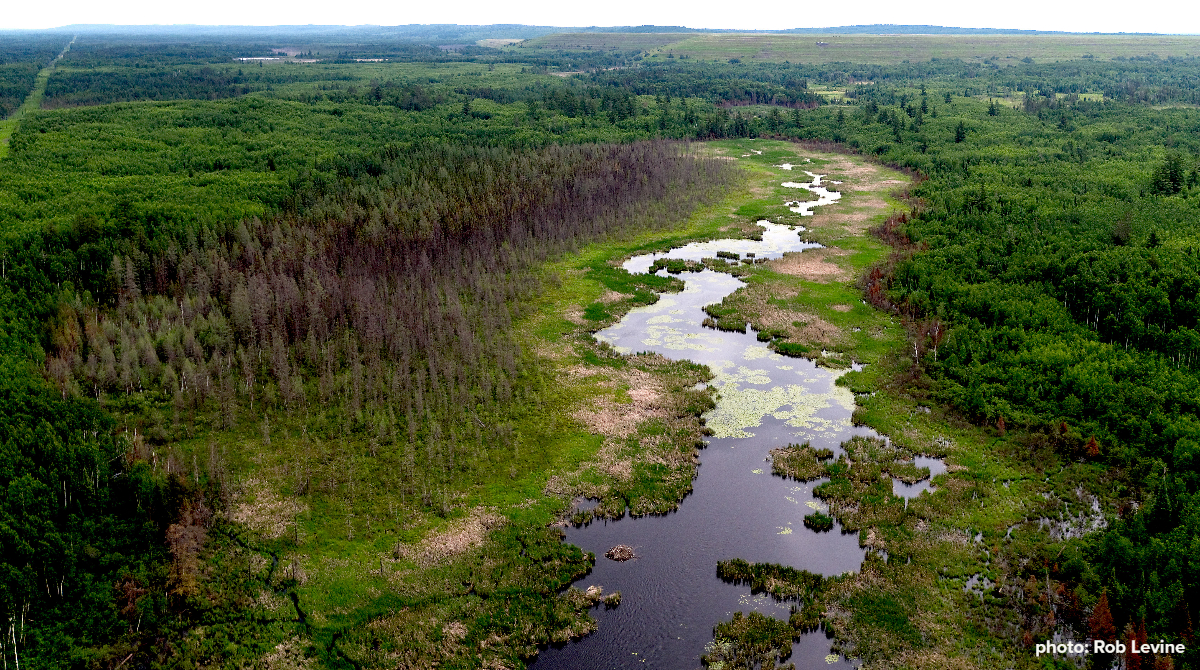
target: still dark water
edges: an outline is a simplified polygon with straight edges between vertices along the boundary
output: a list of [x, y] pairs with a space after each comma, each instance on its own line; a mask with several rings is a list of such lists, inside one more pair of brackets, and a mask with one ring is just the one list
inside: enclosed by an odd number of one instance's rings
[[[596, 522], [580, 528], [567, 527], [565, 540], [597, 555], [595, 570], [574, 585], [579, 588], [600, 584], [606, 592], [621, 591], [621, 605], [613, 610], [597, 609], [598, 631], [580, 640], [543, 650], [531, 667], [540, 670], [607, 670], [621, 668], [697, 669], [716, 622], [730, 619], [734, 611], [756, 611], [787, 620], [791, 603], [777, 603], [768, 596], [752, 596], [749, 587], [726, 584], [716, 577], [716, 562], [732, 558], [783, 564], [829, 576], [858, 570], [865, 555], [856, 533], [815, 533], [802, 525], [804, 515], [827, 508], [810, 493], [821, 481], [806, 484], [773, 476], [767, 454], [772, 448], [805, 441], [842, 453], [839, 444], [853, 435], [877, 435], [869, 429], [850, 425], [854, 402], [851, 392], [834, 384], [840, 373], [817, 367], [812, 361], [775, 355], [751, 333], [722, 332], [702, 327], [704, 305], [713, 304], [743, 285], [730, 275], [706, 271], [679, 275], [687, 285], [681, 294], [664, 294], [657, 304], [631, 311], [620, 323], [596, 335], [624, 352], [652, 351], [674, 359], [687, 359], [709, 365], [716, 376], [710, 383], [719, 393], [717, 408], [705, 416], [716, 433], [703, 451], [694, 489], [674, 514]], [[635, 257], [624, 265], [630, 272], [646, 272], [655, 258], [701, 259], [723, 249], [770, 259], [818, 245], [801, 241], [802, 230], [763, 221], [764, 241], [728, 240], [686, 245], [667, 253]], [[801, 670], [853, 667], [858, 664], [830, 653], [829, 641], [819, 632], [805, 635], [794, 645], [791, 661]], [[633, 546], [638, 558], [623, 563], [607, 559], [602, 554], [618, 543]], [[804, 188], [823, 195], [818, 176]], [[919, 485], [904, 494], [919, 494]]]

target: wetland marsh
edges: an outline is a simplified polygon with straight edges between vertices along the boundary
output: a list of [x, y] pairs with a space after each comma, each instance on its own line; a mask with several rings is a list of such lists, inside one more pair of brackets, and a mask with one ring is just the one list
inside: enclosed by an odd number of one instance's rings
[[[585, 638], [542, 651], [534, 668], [698, 667], [715, 623], [728, 619], [737, 611], [754, 611], [786, 620], [791, 605], [717, 578], [716, 563], [736, 557], [752, 562], [782, 564], [829, 577], [858, 570], [866, 554], [856, 532], [814, 532], [803, 525], [805, 515], [828, 508], [813, 492], [826, 478], [803, 483], [771, 475], [770, 450], [801, 440], [842, 455], [841, 443], [854, 436], [880, 437], [869, 428], [853, 425], [854, 395], [836, 382], [845, 371], [820, 367], [811, 360], [777, 354], [750, 329], [743, 332], [705, 327], [705, 309], [745, 285], [732, 275], [706, 270], [678, 274], [686, 286], [681, 293], [661, 295], [657, 303], [632, 310], [617, 323], [597, 333], [596, 338], [624, 354], [647, 352], [708, 365], [715, 377], [708, 383], [717, 391], [716, 408], [704, 416], [713, 434], [703, 452], [693, 489], [674, 512], [664, 515], [601, 520], [566, 528], [566, 541], [598, 556], [594, 570], [575, 585], [582, 590], [597, 585], [623, 594], [620, 607], [597, 612], [599, 630]], [[647, 272], [660, 259], [700, 261], [722, 252], [758, 259], [774, 259], [822, 246], [804, 239], [804, 228], [761, 220], [762, 241], [725, 239], [688, 244], [664, 253], [636, 255], [622, 265], [630, 273]], [[794, 645], [790, 661], [798, 668], [853, 667], [853, 662], [831, 653], [823, 632], [804, 633]], [[638, 558], [623, 563], [603, 558], [606, 550], [619, 544], [633, 546]], [[820, 186], [822, 175], [809, 173], [813, 181], [801, 186], [821, 197], [813, 205], [837, 202]]]

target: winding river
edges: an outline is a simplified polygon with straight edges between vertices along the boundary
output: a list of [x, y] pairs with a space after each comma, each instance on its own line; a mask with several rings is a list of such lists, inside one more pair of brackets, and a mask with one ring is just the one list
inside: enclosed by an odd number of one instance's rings
[[[773, 476], [767, 452], [773, 448], [806, 441], [841, 453], [840, 444], [854, 435], [878, 435], [870, 429], [850, 424], [855, 404], [851, 391], [835, 384], [840, 372], [818, 367], [808, 360], [777, 355], [751, 333], [725, 332], [703, 327], [703, 308], [736, 291], [744, 283], [729, 275], [708, 270], [679, 275], [686, 285], [682, 293], [662, 295], [656, 304], [631, 311], [619, 323], [595, 335], [625, 353], [648, 351], [708, 365], [716, 376], [710, 383], [719, 394], [716, 408], [704, 416], [715, 433], [704, 450], [693, 491], [672, 514], [596, 522], [566, 529], [566, 540], [598, 556], [594, 570], [574, 585], [582, 589], [594, 585], [623, 594], [619, 608], [594, 611], [600, 628], [586, 638], [542, 650], [532, 667], [538, 670], [605, 670], [642, 667], [695, 670], [716, 622], [729, 619], [734, 611], [757, 611], [786, 620], [791, 603], [776, 603], [768, 596], [753, 596], [747, 586], [726, 584], [716, 577], [716, 562], [732, 558], [784, 564], [829, 576], [859, 569], [865, 554], [856, 533], [815, 533], [802, 525], [804, 515], [827, 507], [811, 493], [824, 479], [806, 484]], [[723, 240], [689, 244], [666, 253], [637, 256], [623, 264], [629, 272], [646, 272], [658, 258], [698, 260], [725, 251], [769, 259], [819, 246], [802, 240], [803, 229], [761, 221], [763, 240]], [[794, 646], [791, 661], [800, 670], [855, 667], [856, 663], [833, 654], [823, 632], [805, 634]], [[819, 200], [788, 204], [806, 209], [835, 202], [841, 194], [824, 189], [820, 175], [809, 174], [812, 182], [783, 184], [815, 192]], [[619, 543], [633, 546], [639, 558], [621, 563], [604, 558], [605, 551]], [[929, 487], [928, 480], [912, 487], [897, 486], [896, 494], [911, 498]], [[919, 464], [939, 472], [941, 463], [927, 458]]]

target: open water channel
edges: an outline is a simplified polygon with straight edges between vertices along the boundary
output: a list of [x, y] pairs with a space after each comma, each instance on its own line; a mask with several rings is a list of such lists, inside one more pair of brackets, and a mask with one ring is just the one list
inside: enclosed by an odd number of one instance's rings
[[[777, 355], [751, 333], [725, 332], [703, 327], [703, 306], [716, 303], [744, 284], [730, 275], [707, 270], [679, 275], [686, 285], [683, 293], [662, 295], [656, 304], [631, 311], [619, 323], [595, 335], [625, 353], [648, 351], [708, 365], [716, 376], [710, 383], [719, 394], [716, 408], [704, 416], [715, 433], [701, 453], [701, 462], [692, 492], [672, 514], [591, 523], [566, 529], [566, 541], [598, 556], [594, 570], [574, 586], [602, 585], [604, 592], [621, 591], [619, 608], [594, 610], [600, 628], [586, 638], [542, 650], [532, 667], [538, 670], [607, 670], [621, 668], [697, 669], [716, 622], [730, 619], [734, 611], [758, 611], [787, 621], [791, 604], [751, 594], [748, 586], [723, 583], [716, 575], [716, 562], [733, 558], [787, 565], [828, 576], [859, 569], [865, 556], [856, 533], [842, 534], [840, 526], [821, 534], [803, 527], [803, 516], [827, 507], [811, 493], [823, 480], [805, 484], [772, 475], [767, 453], [774, 448], [805, 441], [841, 454], [840, 444], [854, 435], [878, 435], [849, 421], [855, 405], [851, 391], [835, 384], [840, 372], [818, 367], [808, 360]], [[623, 265], [629, 272], [646, 272], [657, 258], [700, 260], [722, 250], [769, 259], [819, 246], [802, 240], [803, 229], [762, 221], [763, 241], [725, 240], [689, 244], [666, 253], [634, 257]], [[790, 660], [800, 670], [855, 667], [854, 662], [833, 654], [823, 632], [805, 634], [794, 646]], [[804, 214], [841, 196], [820, 186], [821, 176], [808, 173], [812, 182], [784, 184], [814, 192], [820, 200], [804, 202]], [[633, 546], [638, 558], [620, 563], [603, 556], [618, 543]], [[896, 486], [896, 494], [911, 498], [929, 487], [928, 480], [912, 487]], [[924, 458], [919, 464], [940, 473], [941, 462]]]

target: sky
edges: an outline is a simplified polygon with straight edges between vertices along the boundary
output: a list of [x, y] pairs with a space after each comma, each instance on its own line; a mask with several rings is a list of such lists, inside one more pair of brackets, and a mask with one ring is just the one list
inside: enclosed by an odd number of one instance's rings
[[547, 0], [502, 1], [490, 0], [456, 0], [435, 2], [406, 0], [360, 0], [356, 2], [330, 2], [326, 0], [201, 0], [197, 2], [163, 2], [159, 0], [57, 0], [53, 3], [13, 2], [0, 15], [0, 29], [47, 28], [75, 24], [327, 25], [392, 25], [422, 23], [490, 24], [505, 23], [557, 26], [682, 25], [693, 28], [774, 29], [869, 24], [909, 24], [980, 28], [1007, 28], [1088, 32], [1200, 33], [1200, 2], [1166, 0], [1142, 6], [1111, 0], [1005, 0], [1001, 2], [950, 0], [920, 0], [911, 3], [892, 0], [857, 0], [841, 3], [806, 2], [795, 0], [760, 0], [747, 4], [718, 0], [606, 0], [602, 2]]

